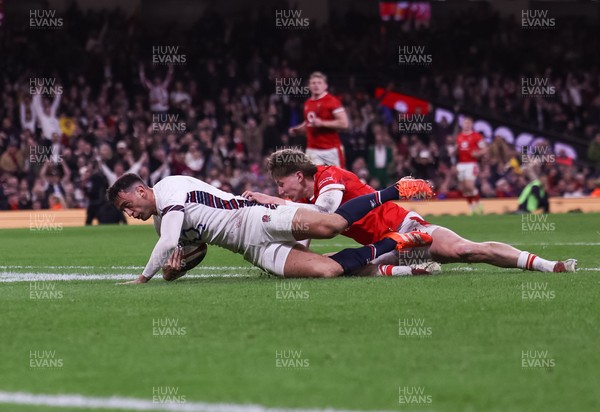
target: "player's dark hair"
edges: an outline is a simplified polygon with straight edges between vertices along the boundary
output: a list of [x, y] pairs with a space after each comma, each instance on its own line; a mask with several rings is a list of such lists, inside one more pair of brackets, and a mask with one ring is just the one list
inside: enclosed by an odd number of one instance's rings
[[311, 176], [311, 177], [317, 173], [317, 167], [304, 152], [297, 149], [281, 149], [271, 154], [268, 159], [267, 166], [268, 171], [274, 179], [289, 176], [300, 170], [305, 176]]
[[107, 189], [107, 197], [110, 203], [113, 205], [121, 192], [128, 192], [134, 185], [138, 185], [140, 184], [146, 187], [146, 185], [143, 181], [137, 174], [131, 173], [126, 173], [119, 177], [112, 186]]

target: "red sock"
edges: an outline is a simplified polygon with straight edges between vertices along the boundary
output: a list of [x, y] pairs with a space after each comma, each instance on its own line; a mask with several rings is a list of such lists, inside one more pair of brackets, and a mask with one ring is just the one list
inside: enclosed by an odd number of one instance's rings
[[378, 270], [381, 276], [392, 276], [392, 273], [393, 265], [378, 265]]

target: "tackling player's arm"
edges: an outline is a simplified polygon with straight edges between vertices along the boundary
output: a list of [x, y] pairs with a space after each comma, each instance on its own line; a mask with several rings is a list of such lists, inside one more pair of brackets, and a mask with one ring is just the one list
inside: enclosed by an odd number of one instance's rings
[[183, 206], [172, 206], [170, 212], [164, 214], [160, 226], [160, 237], [152, 252], [149, 260], [142, 274], [136, 280], [122, 283], [124, 284], [136, 284], [147, 283], [167, 261], [173, 252], [177, 248], [184, 217]]
[[323, 212], [328, 213], [334, 213], [338, 209], [341, 204], [344, 192], [343, 189], [335, 187], [330, 189], [324, 188], [319, 195], [315, 202], [315, 205], [319, 206]]
[[[246, 191], [241, 195], [246, 199], [257, 202], [261, 204], [268, 204], [287, 205], [310, 209], [325, 213], [333, 213], [337, 208], [337, 206], [331, 210], [331, 205], [337, 204], [335, 198], [331, 199], [331, 196], [324, 196], [320, 204], [317, 200], [315, 204], [295, 202], [277, 197], [268, 195], [260, 192]], [[339, 200], [341, 203], [341, 198], [344, 194], [340, 192]], [[319, 199], [321, 199], [320, 195]], [[338, 207], [339, 203], [337, 203]]]

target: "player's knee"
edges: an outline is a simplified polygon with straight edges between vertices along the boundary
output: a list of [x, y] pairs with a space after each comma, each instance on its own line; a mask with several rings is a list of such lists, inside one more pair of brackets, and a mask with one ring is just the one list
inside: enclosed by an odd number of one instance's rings
[[334, 226], [327, 222], [322, 222], [312, 228], [317, 227], [312, 232], [311, 237], [321, 239], [328, 239], [336, 236], [339, 232]]
[[329, 215], [330, 219], [329, 217], [321, 226], [323, 238], [332, 238], [336, 236], [346, 229], [347, 223], [341, 216], [333, 214], [334, 215]]

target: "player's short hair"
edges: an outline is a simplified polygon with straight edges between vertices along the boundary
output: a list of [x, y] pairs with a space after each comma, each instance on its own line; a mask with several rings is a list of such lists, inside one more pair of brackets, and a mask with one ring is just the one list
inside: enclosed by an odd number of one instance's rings
[[268, 171], [274, 179], [289, 176], [300, 170], [305, 176], [314, 176], [317, 172], [317, 167], [303, 151], [296, 149], [289, 148], [276, 151], [269, 156], [267, 163], [267, 167]]
[[126, 173], [119, 177], [112, 186], [107, 189], [107, 197], [110, 203], [114, 204], [118, 197], [120, 192], [129, 192], [134, 185], [138, 185], [140, 184], [146, 187], [146, 185], [143, 181], [137, 174], [131, 173]]
[[309, 80], [315, 77], [317, 78], [321, 78], [326, 84], [327, 82], [327, 76], [323, 73], [319, 71], [315, 71], [314, 73], [313, 71], [309, 77]]

